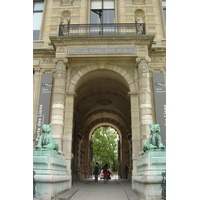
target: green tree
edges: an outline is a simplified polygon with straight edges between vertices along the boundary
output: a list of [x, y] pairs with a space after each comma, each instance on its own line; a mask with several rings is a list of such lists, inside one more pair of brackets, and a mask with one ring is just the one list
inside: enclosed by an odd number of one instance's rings
[[101, 127], [97, 129], [96, 130], [93, 135], [92, 140], [93, 138], [93, 157], [94, 163], [97, 162], [98, 162], [101, 169], [102, 169], [105, 164], [108, 164], [109, 168], [113, 170], [111, 171], [117, 171], [118, 167], [118, 158], [116, 154], [113, 153], [116, 152], [118, 147], [118, 135], [116, 131], [112, 128], [108, 127]]

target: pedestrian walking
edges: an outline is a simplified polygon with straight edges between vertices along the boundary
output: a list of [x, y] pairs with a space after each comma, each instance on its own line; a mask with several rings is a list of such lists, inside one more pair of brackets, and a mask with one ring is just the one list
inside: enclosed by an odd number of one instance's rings
[[109, 168], [107, 171], [108, 175], [108, 179], [111, 179], [111, 174], [112, 174]]
[[94, 168], [95, 182], [99, 181], [98, 180], [99, 170], [98, 162], [96, 162], [96, 164]]
[[103, 168], [104, 178], [104, 182], [107, 183], [108, 181], [108, 170], [107, 172], [108, 167], [106, 163]]

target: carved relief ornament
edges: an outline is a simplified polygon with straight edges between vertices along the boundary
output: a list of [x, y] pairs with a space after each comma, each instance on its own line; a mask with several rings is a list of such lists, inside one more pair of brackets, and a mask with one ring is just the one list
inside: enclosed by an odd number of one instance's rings
[[74, 0], [60, 0], [60, 2], [62, 6], [69, 5], [73, 5]]
[[53, 60], [55, 64], [56, 62], [56, 69], [55, 76], [58, 77], [65, 77], [66, 75], [66, 69], [68, 66], [68, 59], [55, 59]]
[[148, 71], [148, 67], [151, 60], [149, 57], [144, 57], [146, 58], [136, 58], [136, 64], [138, 67], [138, 73], [140, 74], [149, 72]]
[[132, 0], [133, 4], [138, 4], [136, 5], [141, 4], [145, 4], [145, 0]]
[[138, 46], [138, 51], [143, 52], [149, 51], [147, 49], [147, 46]]
[[42, 61], [42, 63], [53, 63], [53, 58], [46, 57], [48, 58], [43, 58]]
[[65, 48], [63, 47], [57, 47], [57, 52], [56, 50], [57, 53], [64, 52], [65, 52]]

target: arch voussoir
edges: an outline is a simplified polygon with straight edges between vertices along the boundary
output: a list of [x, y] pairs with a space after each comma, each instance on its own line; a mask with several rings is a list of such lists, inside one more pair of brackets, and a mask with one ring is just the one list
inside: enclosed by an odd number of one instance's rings
[[85, 75], [90, 72], [97, 70], [108, 70], [114, 72], [123, 77], [123, 78], [126, 82], [129, 87], [130, 92], [131, 91], [134, 90], [135, 92], [135, 86], [133, 86], [135, 81], [134, 80], [134, 79], [128, 72], [124, 67], [122, 67], [115, 65], [108, 65], [104, 68], [98, 68], [98, 66], [96, 65], [91, 65], [93, 66], [88, 66], [79, 70], [78, 71], [75, 76], [72, 77], [69, 84], [69, 91], [71, 92], [75, 92], [76, 86], [79, 80]]

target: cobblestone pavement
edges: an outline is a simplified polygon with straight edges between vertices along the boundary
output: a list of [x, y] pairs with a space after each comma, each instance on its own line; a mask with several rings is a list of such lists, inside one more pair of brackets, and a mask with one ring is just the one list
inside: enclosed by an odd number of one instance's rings
[[95, 182], [94, 179], [86, 179], [84, 180], [78, 181], [74, 182], [74, 183], [71, 190], [65, 191], [61, 193], [54, 197], [54, 200], [106, 200], [141, 200], [144, 198], [138, 192], [131, 189], [131, 184], [130, 180], [118, 179], [109, 180], [109, 182], [105, 184], [103, 180], [99, 180], [98, 182]]

